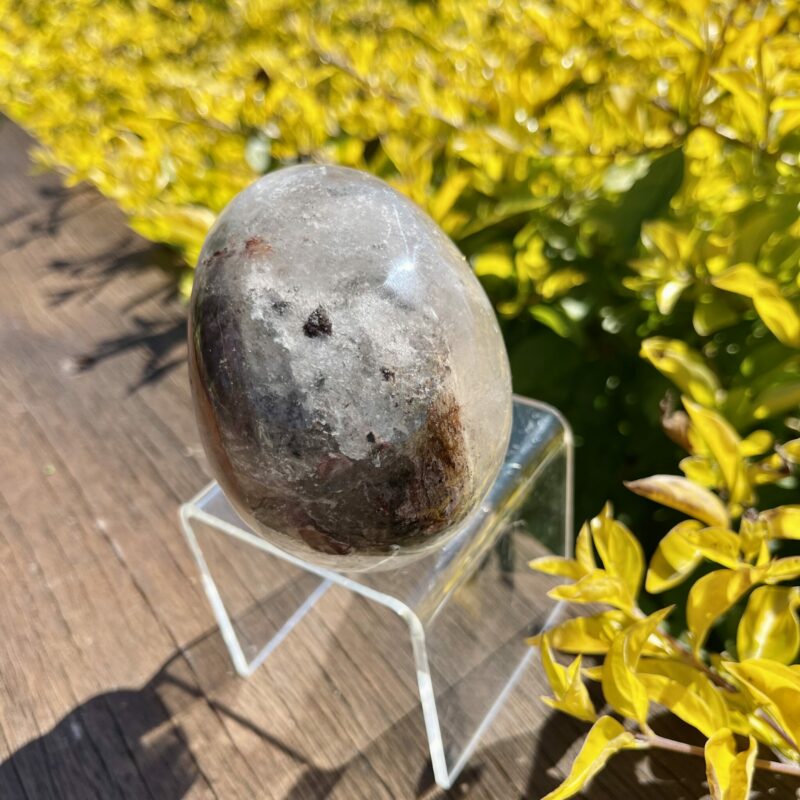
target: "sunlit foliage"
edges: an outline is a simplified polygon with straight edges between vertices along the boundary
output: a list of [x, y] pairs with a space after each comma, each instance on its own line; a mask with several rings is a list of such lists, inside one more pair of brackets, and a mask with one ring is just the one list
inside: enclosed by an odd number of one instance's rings
[[[543, 698], [548, 705], [594, 725], [566, 781], [547, 797], [567, 798], [579, 791], [616, 751], [626, 748], [664, 747], [686, 752], [680, 744], [654, 735], [648, 721], [655, 707], [664, 707], [709, 738], [704, 752], [712, 797], [747, 800], [755, 766], [800, 775], [800, 767], [756, 761], [758, 742], [783, 754], [789, 762], [800, 762], [800, 667], [791, 667], [800, 652], [799, 588], [793, 584], [800, 576], [800, 556], [783, 554], [783, 545], [800, 537], [800, 506], [789, 505], [758, 512], [753, 485], [775, 479], [798, 454], [800, 440], [793, 440], [776, 449], [771, 436], [761, 429], [743, 441], [720, 415], [684, 398], [687, 415], [683, 429], [692, 459], [700, 459], [696, 480], [674, 475], [657, 475], [627, 484], [632, 491], [688, 515], [663, 537], [647, 568], [639, 540], [606, 507], [580, 530], [573, 558], [543, 557], [531, 562], [531, 568], [571, 581], [550, 591], [552, 598], [591, 607], [589, 614], [573, 617], [531, 640], [540, 647], [543, 666], [554, 696]], [[670, 634], [663, 624], [675, 609], [671, 604], [648, 614], [639, 606], [642, 589], [657, 596], [688, 581], [690, 586], [685, 607], [685, 626]], [[599, 681], [608, 707], [632, 722], [629, 730], [608, 716], [598, 716], [586, 686], [585, 679]], [[721, 646], [709, 646], [710, 633], [727, 625], [732, 637], [716, 636]], [[748, 750], [738, 753], [733, 734], [748, 736]], [[556, 660], [553, 650], [577, 656], [567, 667]], [[599, 666], [585, 667], [584, 657], [599, 657]]]
[[[666, 469], [673, 455], [658, 436], [658, 402], [667, 386], [639, 356], [639, 350], [668, 375], [677, 347], [696, 349], [695, 367], [708, 374], [697, 402], [721, 410], [740, 430], [796, 408], [800, 399], [800, 362], [789, 348], [798, 343], [800, 151], [800, 24], [796, 0], [761, 2], [694, 0], [549, 0], [401, 2], [394, 0], [114, 0], [0, 0], [0, 107], [37, 136], [39, 162], [60, 169], [71, 182], [89, 181], [119, 204], [135, 229], [151, 239], [175, 245], [192, 265], [207, 228], [231, 196], [263, 172], [300, 159], [335, 161], [378, 173], [428, 209], [470, 258], [502, 317], [517, 389], [564, 408], [578, 433], [579, 512], [587, 514], [631, 476]], [[633, 519], [648, 512], [632, 504]]]
[[[333, 161], [377, 173], [426, 208], [463, 249], [495, 304], [506, 336], [517, 389], [562, 407], [577, 432], [579, 517], [611, 496], [638, 532], [638, 539], [606, 509], [580, 532], [575, 560], [537, 562], [537, 567], [573, 580], [554, 594], [564, 600], [604, 604], [602, 611], [566, 623], [538, 640], [553, 694], [547, 703], [587, 721], [597, 716], [582, 679], [599, 679], [608, 705], [635, 724], [632, 732], [608, 716], [600, 716], [558, 797], [574, 794], [617, 750], [654, 745], [647, 718], [653, 702], [665, 706], [707, 735], [708, 781], [716, 798], [746, 797], [758, 741], [798, 759], [800, 687], [798, 680], [798, 556], [783, 551], [800, 536], [797, 506], [781, 504], [800, 456], [794, 414], [800, 406], [800, 16], [796, 0], [544, 0], [403, 2], [399, 0], [25, 0], [0, 0], [0, 107], [37, 136], [37, 161], [64, 173], [69, 182], [89, 181], [119, 204], [140, 234], [175, 247], [186, 258], [185, 291], [204, 235], [227, 200], [261, 173], [300, 160]], [[671, 615], [652, 600], [663, 593], [678, 606]], [[623, 479], [641, 497], [621, 500]], [[566, 668], [555, 657], [557, 651], [577, 654]], [[588, 667], [583, 657], [603, 656], [602, 667]], [[741, 753], [732, 734], [750, 737]], [[671, 472], [679, 448], [681, 477]]]

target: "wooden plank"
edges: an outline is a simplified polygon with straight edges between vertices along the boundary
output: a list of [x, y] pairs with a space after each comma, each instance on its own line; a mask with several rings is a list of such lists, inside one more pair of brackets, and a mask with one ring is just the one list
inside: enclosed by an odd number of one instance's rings
[[[129, 232], [115, 206], [87, 188], [64, 191], [55, 175], [31, 176], [26, 156], [31, 140], [11, 123], [0, 122], [0, 364], [0, 753], [0, 798], [14, 800], [109, 798], [386, 798], [445, 797], [432, 784], [408, 652], [398, 650], [400, 634], [388, 614], [341, 591], [330, 591], [256, 675], [246, 682], [234, 676], [177, 524], [177, 506], [208, 481], [191, 411], [184, 362], [183, 309], [173, 295], [169, 276], [155, 266], [164, 254]], [[587, 726], [547, 711], [536, 698], [546, 690], [537, 669], [528, 672], [451, 795], [490, 799], [541, 796], [560, 782]], [[625, 754], [597, 779], [588, 797], [696, 797], [703, 764], [671, 756]], [[258, 565], [222, 564], [242, 586], [236, 601], [275, 625], [281, 610], [255, 588]], [[788, 781], [761, 780], [762, 791], [788, 797]], [[298, 601], [290, 585], [280, 602]]]

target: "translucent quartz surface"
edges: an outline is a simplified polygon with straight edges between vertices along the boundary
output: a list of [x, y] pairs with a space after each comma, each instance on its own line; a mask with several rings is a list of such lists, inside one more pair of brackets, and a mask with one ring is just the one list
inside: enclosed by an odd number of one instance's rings
[[438, 548], [478, 504], [495, 479], [507, 447], [511, 422], [510, 376], [503, 342], [490, 304], [463, 257], [436, 224], [416, 206], [380, 180], [352, 169], [299, 165], [266, 176], [238, 195], [220, 216], [201, 252], [190, 311], [190, 369], [199, 427], [214, 474], [239, 514], [261, 535], [286, 551], [337, 569], [358, 570], [389, 566]]
[[[500, 472], [488, 495], [444, 546], [415, 561], [403, 560], [397, 569], [356, 573], [335, 571], [291, 556], [248, 529], [214, 483], [181, 509], [186, 536], [200, 568], [203, 584], [238, 673], [248, 677], [281, 646], [299, 659], [305, 657], [301, 639], [290, 637], [328, 589], [351, 594], [338, 602], [347, 607], [346, 621], [326, 643], [315, 639], [315, 654], [324, 664], [320, 686], [313, 688], [313, 704], [337, 703], [340, 688], [346, 696], [353, 684], [331, 685], [329, 675], [350, 675], [356, 660], [366, 676], [357, 696], [345, 701], [347, 708], [373, 702], [381, 706], [380, 725], [402, 733], [404, 767], [417, 769], [415, 742], [421, 735], [411, 694], [395, 690], [386, 669], [417, 683], [434, 773], [439, 786], [449, 789], [534, 653], [525, 640], [556, 620], [560, 611], [546, 593], [562, 579], [535, 572], [527, 566], [530, 559], [547, 554], [571, 554], [572, 450], [570, 431], [556, 411], [536, 402], [515, 397], [511, 440]], [[365, 737], [356, 746], [372, 747], [386, 729], [363, 730], [363, 718], [349, 723]], [[395, 613], [365, 615], [365, 606], [375, 604]], [[343, 672], [337, 671], [336, 658], [343, 660]]]

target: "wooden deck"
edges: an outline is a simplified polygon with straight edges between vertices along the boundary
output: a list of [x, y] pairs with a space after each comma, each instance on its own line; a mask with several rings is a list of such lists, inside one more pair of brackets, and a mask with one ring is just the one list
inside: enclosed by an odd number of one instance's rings
[[[184, 343], [184, 311], [165, 272], [155, 266], [162, 254], [129, 231], [116, 207], [89, 189], [64, 190], [54, 174], [32, 176], [27, 154], [31, 141], [17, 127], [0, 119], [0, 773], [1, 800], [53, 798], [215, 798], [346, 799], [445, 797], [432, 783], [419, 710], [414, 707], [412, 686], [393, 670], [391, 642], [377, 652], [362, 633], [374, 624], [373, 611], [334, 588], [251, 680], [243, 681], [233, 674], [177, 522], [177, 508], [209, 480], [189, 404]], [[561, 781], [587, 726], [548, 710], [537, 698], [546, 690], [536, 668], [529, 670], [450, 796], [490, 800], [540, 797]], [[584, 796], [597, 800], [633, 797], [692, 799], [702, 797], [703, 763], [687, 757], [628, 753], [618, 756]], [[766, 798], [794, 797], [791, 783], [774, 779], [758, 783]]]

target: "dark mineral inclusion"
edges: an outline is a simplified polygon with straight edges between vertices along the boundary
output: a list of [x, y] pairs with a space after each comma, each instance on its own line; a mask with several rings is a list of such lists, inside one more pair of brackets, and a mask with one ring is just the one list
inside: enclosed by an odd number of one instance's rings
[[189, 319], [190, 371], [199, 428], [213, 470], [229, 500], [258, 533], [284, 549], [312, 561], [348, 571], [393, 566], [434, 548], [477, 505], [495, 478], [507, 447], [511, 418], [510, 378], [506, 354], [491, 306], [462, 256], [442, 231], [422, 211], [383, 182], [352, 169], [300, 165], [270, 174], [246, 189], [227, 206], [207, 238], [198, 265]]

